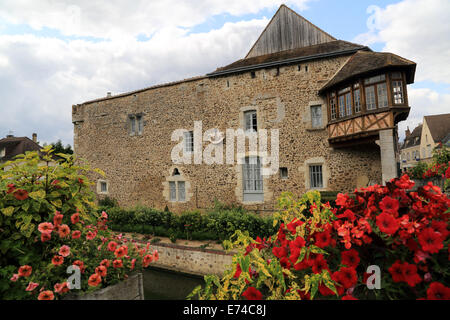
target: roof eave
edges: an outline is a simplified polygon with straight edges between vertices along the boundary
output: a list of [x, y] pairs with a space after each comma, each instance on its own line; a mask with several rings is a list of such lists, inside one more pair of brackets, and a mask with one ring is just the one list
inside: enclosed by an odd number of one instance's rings
[[237, 73], [241, 73], [249, 71], [277, 66], [281, 65], [290, 64], [307, 61], [320, 59], [338, 56], [356, 53], [358, 51], [363, 50], [367, 51], [371, 51], [370, 47], [364, 46], [360, 46], [362, 47], [351, 49], [331, 52], [318, 54], [307, 56], [286, 59], [277, 61], [269, 62], [247, 66], [234, 68], [232, 69], [217, 71], [210, 73], [206, 74], [207, 77], [215, 77], [220, 76]]

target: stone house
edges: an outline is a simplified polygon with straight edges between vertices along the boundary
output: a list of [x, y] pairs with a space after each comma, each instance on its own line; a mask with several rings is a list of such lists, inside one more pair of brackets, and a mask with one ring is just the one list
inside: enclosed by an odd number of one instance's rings
[[432, 163], [432, 158], [433, 150], [440, 144], [448, 145], [450, 134], [450, 113], [447, 114], [443, 114], [428, 116], [424, 116], [422, 124], [420, 124], [410, 133], [408, 128], [405, 133], [405, 140], [400, 150], [401, 164], [402, 169], [413, 167], [419, 161], [423, 161], [428, 163]]
[[15, 159], [13, 158], [19, 154], [23, 154], [27, 151], [38, 151], [43, 148], [37, 143], [37, 134], [33, 132], [32, 139], [30, 139], [27, 137], [15, 137], [11, 134], [7, 135], [4, 139], [0, 139], [0, 163]]
[[[397, 123], [407, 118], [410, 108], [408, 104], [407, 85], [414, 82], [415, 63], [391, 53], [378, 53], [365, 46], [336, 39], [287, 7], [282, 5], [244, 58], [205, 75], [116, 95], [111, 95], [72, 106], [72, 119], [74, 126], [74, 150], [76, 155], [89, 161], [91, 166], [102, 169], [107, 177], [94, 176], [97, 195], [116, 198], [123, 207], [139, 204], [178, 211], [212, 206], [215, 200], [242, 205], [251, 209], [270, 210], [276, 207], [277, 199], [284, 190], [299, 195], [311, 189], [327, 191], [351, 191], [355, 188], [386, 181], [396, 176]], [[246, 142], [244, 150], [235, 147], [235, 137]], [[276, 165], [275, 172], [266, 170], [269, 162]], [[183, 161], [173, 159], [176, 153], [183, 155]], [[265, 153], [257, 153], [262, 149], [254, 149], [266, 146]]]

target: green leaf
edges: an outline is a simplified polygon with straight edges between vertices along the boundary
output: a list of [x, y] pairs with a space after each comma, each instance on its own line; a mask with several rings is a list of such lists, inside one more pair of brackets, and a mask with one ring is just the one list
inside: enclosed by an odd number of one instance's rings
[[11, 206], [10, 207], [4, 208], [1, 209], [2, 213], [6, 216], [11, 216], [13, 213], [15, 208]]
[[47, 193], [43, 190], [40, 190], [36, 191], [29, 193], [29, 197], [36, 200], [40, 200], [45, 198], [46, 194]]

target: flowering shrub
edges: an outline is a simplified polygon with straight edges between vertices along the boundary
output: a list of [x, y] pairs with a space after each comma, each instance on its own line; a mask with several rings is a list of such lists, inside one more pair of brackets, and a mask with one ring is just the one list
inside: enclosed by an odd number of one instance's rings
[[[416, 192], [406, 192], [415, 184], [406, 175], [399, 179], [394, 179], [385, 186], [375, 185], [355, 191], [353, 197], [342, 194], [337, 195], [336, 209], [320, 202], [320, 194], [316, 192], [307, 193], [297, 202], [290, 193], [285, 193], [279, 200], [280, 210], [276, 217], [282, 222], [277, 234], [267, 239], [253, 239], [244, 233], [238, 231], [226, 246], [240, 250], [233, 258], [233, 265], [225, 273], [222, 279], [211, 275], [205, 277], [205, 288], [198, 287], [190, 294], [190, 298], [197, 296], [201, 299], [304, 299], [450, 299], [448, 260], [450, 259], [448, 229], [450, 200], [439, 189], [430, 183]], [[370, 266], [379, 266], [381, 289], [369, 288], [368, 284], [376, 286]]]
[[9, 161], [0, 167], [0, 210], [1, 250], [0, 293], [1, 299], [38, 299], [42, 300], [57, 299], [69, 292], [70, 285], [68, 279], [74, 271], [68, 272], [68, 267], [72, 266], [80, 271], [80, 289], [83, 294], [115, 283], [126, 278], [131, 271], [147, 266], [158, 258], [157, 250], [150, 254], [149, 243], [145, 246], [130, 242], [108, 230], [107, 224], [108, 216], [106, 212], [97, 213], [90, 187], [91, 183], [86, 175], [91, 170], [86, 166], [76, 165], [72, 156], [57, 154], [65, 159], [54, 163], [52, 156], [52, 150], [48, 147], [42, 150], [42, 158], [35, 152], [28, 153], [13, 161]]

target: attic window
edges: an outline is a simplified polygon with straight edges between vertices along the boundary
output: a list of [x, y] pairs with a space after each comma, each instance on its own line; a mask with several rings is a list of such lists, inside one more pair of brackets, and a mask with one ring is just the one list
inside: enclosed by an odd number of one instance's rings
[[175, 168], [172, 175], [175, 176], [180, 175], [180, 173], [178, 169], [176, 168]]
[[280, 167], [280, 178], [283, 179], [287, 179], [288, 177], [288, 169], [285, 167]]
[[251, 78], [255, 78], [256, 76], [255, 72], [253, 71], [251, 71]]

